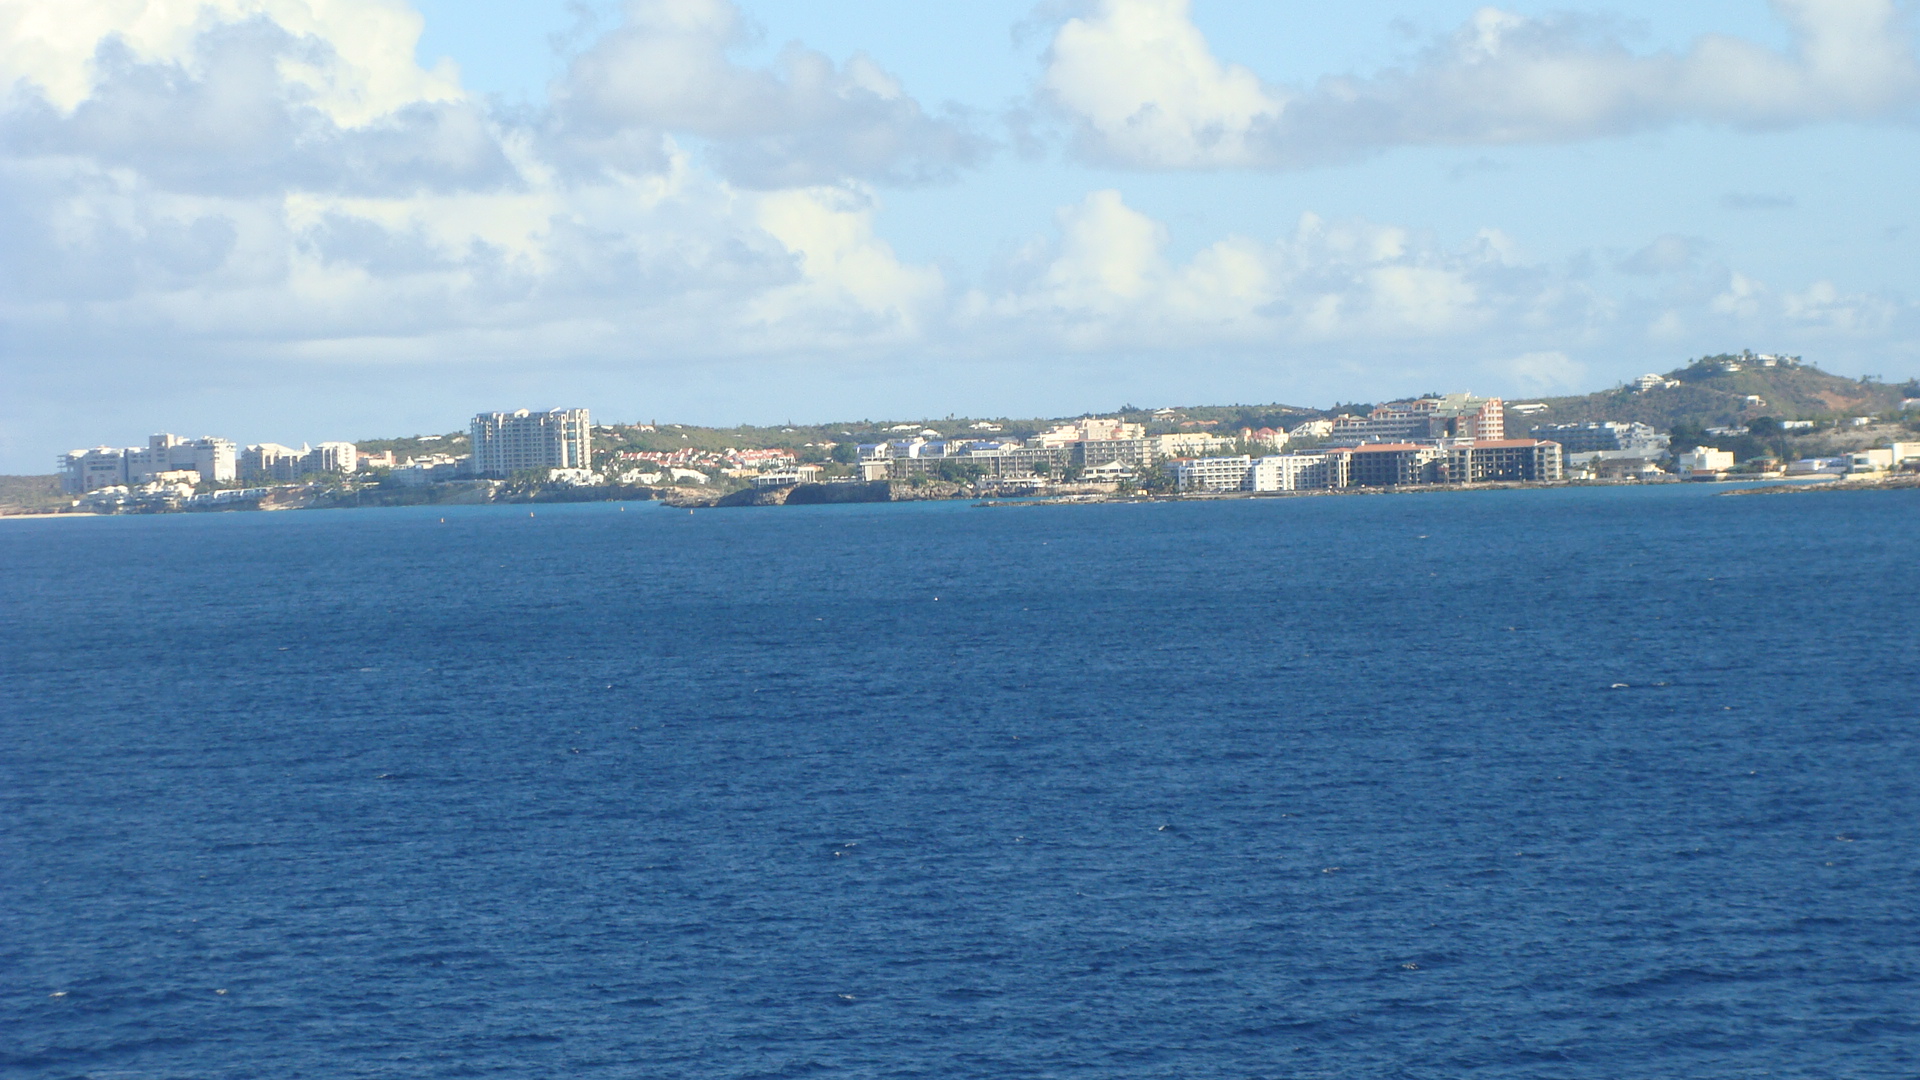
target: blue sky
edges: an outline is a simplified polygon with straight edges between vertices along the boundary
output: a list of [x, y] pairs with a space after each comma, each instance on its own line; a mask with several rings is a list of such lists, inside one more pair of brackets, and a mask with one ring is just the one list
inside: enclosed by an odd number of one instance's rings
[[1884, 0], [1590, 4], [1117, 0], [906, 5], [865, 0], [522, 0], [208, 0], [199, 6], [133, 0], [0, 0], [0, 472], [42, 472], [60, 451], [164, 430], [291, 443], [455, 428], [478, 409], [585, 404], [606, 418], [726, 423], [878, 416], [1071, 413], [1121, 404], [1364, 400], [1439, 388], [1523, 396], [1591, 389], [1720, 349], [1790, 350], [1848, 375], [1919, 376], [1920, 230], [1912, 204], [1920, 91], [1911, 6]]

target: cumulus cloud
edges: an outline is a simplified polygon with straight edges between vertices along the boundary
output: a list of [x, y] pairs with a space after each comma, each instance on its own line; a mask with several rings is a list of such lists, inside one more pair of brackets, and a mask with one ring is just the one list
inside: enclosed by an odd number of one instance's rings
[[1050, 328], [1078, 347], [1155, 344], [1164, 347], [1201, 340], [1224, 343], [1404, 340], [1465, 334], [1498, 322], [1542, 320], [1561, 326], [1590, 301], [1576, 289], [1540, 268], [1514, 261], [1511, 241], [1491, 229], [1453, 249], [1404, 228], [1361, 221], [1331, 222], [1311, 213], [1302, 216], [1290, 235], [1269, 241], [1236, 236], [1216, 241], [1182, 263], [1169, 259], [1167, 226], [1126, 205], [1118, 191], [1105, 190], [1059, 212], [1057, 238], [1028, 246], [1015, 261], [1000, 292], [975, 296], [975, 312]]
[[655, 146], [662, 131], [709, 139], [716, 163], [733, 182], [761, 189], [804, 186], [850, 177], [893, 183], [914, 183], [946, 179], [983, 158], [991, 146], [957, 115], [933, 116], [905, 92], [899, 80], [862, 54], [839, 66], [820, 52], [789, 44], [771, 70], [737, 65], [728, 54], [750, 36], [740, 11], [728, 0], [631, 0], [624, 25], [578, 56], [555, 89], [557, 130], [563, 142], [593, 158], [614, 146]]
[[1490, 145], [1571, 140], [1621, 134], [1688, 121], [1759, 127], [1911, 115], [1920, 99], [1920, 71], [1905, 13], [1893, 0], [1774, 0], [1773, 6], [1791, 30], [1792, 44], [1784, 53], [1722, 34], [1702, 37], [1684, 52], [1634, 53], [1602, 26], [1574, 17], [1533, 18], [1490, 7], [1404, 65], [1369, 77], [1331, 76], [1308, 88], [1265, 84], [1247, 68], [1221, 62], [1190, 19], [1190, 0], [1098, 0], [1090, 12], [1061, 24], [1048, 51], [1037, 95], [1074, 130], [1076, 150], [1091, 161], [1143, 168], [1286, 168], [1344, 159], [1399, 145]]

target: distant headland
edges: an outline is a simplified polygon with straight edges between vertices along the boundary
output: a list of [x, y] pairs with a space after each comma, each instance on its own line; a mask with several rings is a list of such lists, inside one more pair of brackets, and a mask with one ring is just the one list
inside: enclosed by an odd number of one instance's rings
[[1066, 500], [1196, 498], [1475, 487], [1785, 478], [1898, 483], [1920, 473], [1920, 382], [1901, 385], [1831, 375], [1791, 355], [1745, 353], [1712, 355], [1593, 394], [1512, 401], [1460, 392], [1316, 408], [1283, 404], [1141, 408], [1131, 405], [1079, 417], [874, 420], [720, 428], [652, 421], [596, 423], [586, 408], [480, 413], [462, 431], [294, 446], [159, 434], [142, 447], [99, 446], [65, 453], [51, 477], [0, 477], [0, 515], [158, 513], [415, 505], [653, 500], [689, 507], [734, 507], [965, 498]]

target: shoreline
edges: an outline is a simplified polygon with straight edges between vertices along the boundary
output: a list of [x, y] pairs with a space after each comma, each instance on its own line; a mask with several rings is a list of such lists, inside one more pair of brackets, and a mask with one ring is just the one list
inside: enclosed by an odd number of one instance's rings
[[[674, 509], [740, 509], [763, 507], [909, 502], [970, 502], [977, 508], [1163, 503], [1488, 492], [1493, 491], [1663, 487], [1696, 482], [1676, 479], [1652, 481], [1503, 481], [1469, 484], [1433, 484], [1262, 492], [1240, 491], [1171, 492], [1068, 491], [1055, 494], [1036, 493], [1027, 497], [970, 492], [959, 485], [940, 484], [936, 490], [880, 483], [857, 485], [808, 485], [760, 491], [746, 489], [726, 495], [671, 491], [655, 492], [651, 498], [613, 497], [602, 499], [522, 499], [398, 504], [402, 506], [500, 505], [515, 506], [595, 502], [655, 502]], [[1724, 496], [1772, 495], [1840, 491], [1884, 491], [1920, 489], [1920, 475], [1849, 481], [1839, 477], [1813, 477], [1789, 481], [1776, 478], [1698, 482], [1704, 486], [1746, 485], [1715, 493]], [[149, 511], [132, 514], [104, 514], [93, 511], [69, 510], [0, 514], [0, 521], [155, 516], [209, 512], [202, 510]], [[232, 508], [212, 512], [237, 513], [316, 509], [378, 509], [382, 507], [346, 504], [282, 505]], [[787, 496], [809, 487], [840, 490], [789, 501]]]

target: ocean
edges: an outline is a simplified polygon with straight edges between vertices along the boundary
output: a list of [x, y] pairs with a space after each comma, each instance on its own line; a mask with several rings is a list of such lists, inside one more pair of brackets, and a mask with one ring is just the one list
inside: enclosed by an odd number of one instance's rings
[[1008, 508], [939, 503], [685, 512], [653, 504], [428, 508], [0, 522], [0, 1073], [10, 1078], [846, 1077], [1037, 1078], [1912, 1078], [1920, 1059], [1920, 491], [1718, 498], [1712, 485]]

